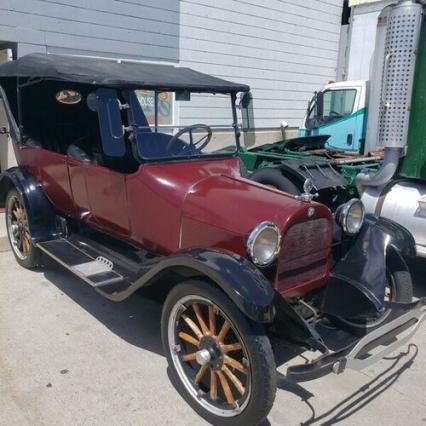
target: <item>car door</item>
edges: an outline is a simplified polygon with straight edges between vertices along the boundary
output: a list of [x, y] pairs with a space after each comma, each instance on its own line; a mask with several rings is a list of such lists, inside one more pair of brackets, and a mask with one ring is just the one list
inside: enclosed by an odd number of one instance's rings
[[126, 175], [106, 167], [95, 165], [85, 165], [84, 172], [90, 211], [94, 218], [98, 226], [106, 231], [121, 237], [126, 237], [130, 235], [130, 231], [129, 216], [127, 207], [126, 184]]
[[107, 167], [87, 161], [81, 161], [68, 156], [68, 166], [71, 185], [75, 207], [77, 212], [78, 218], [108, 233], [125, 238], [130, 234], [130, 230], [129, 217], [127, 207], [126, 184], [126, 175]]

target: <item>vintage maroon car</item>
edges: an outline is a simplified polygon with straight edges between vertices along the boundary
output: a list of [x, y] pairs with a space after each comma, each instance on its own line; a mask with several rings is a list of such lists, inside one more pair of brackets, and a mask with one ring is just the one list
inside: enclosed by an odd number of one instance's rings
[[[197, 412], [214, 424], [257, 424], [266, 417], [274, 401], [276, 386], [276, 365], [268, 336], [273, 333], [304, 348], [322, 351], [322, 356], [310, 363], [292, 367], [287, 374], [295, 380], [308, 380], [348, 368], [361, 369], [396, 349], [414, 334], [425, 314], [425, 301], [412, 302], [411, 278], [403, 257], [415, 254], [413, 238], [404, 228], [387, 220], [365, 216], [361, 202], [353, 200], [338, 209], [335, 219], [327, 207], [312, 201], [307, 181], [304, 194], [297, 198], [245, 179], [238, 157], [240, 129], [237, 123], [237, 95], [241, 92], [243, 109], [250, 106], [249, 88], [188, 69], [162, 65], [36, 54], [0, 66], [0, 93], [9, 121], [9, 129], [19, 166], [0, 175], [0, 201], [5, 205], [8, 235], [17, 261], [25, 267], [39, 266], [43, 251], [112, 301], [122, 301], [143, 286], [156, 286], [166, 293], [162, 318], [162, 340], [175, 386]], [[184, 127], [170, 123], [171, 96], [178, 106]], [[212, 119], [213, 125], [190, 124], [186, 116]], [[218, 122], [229, 116], [226, 127]]]

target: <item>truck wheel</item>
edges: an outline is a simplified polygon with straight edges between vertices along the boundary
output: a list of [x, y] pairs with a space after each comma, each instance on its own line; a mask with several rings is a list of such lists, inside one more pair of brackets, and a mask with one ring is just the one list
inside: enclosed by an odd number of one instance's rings
[[267, 186], [271, 186], [284, 192], [294, 195], [299, 195], [302, 193], [299, 189], [295, 184], [282, 174], [280, 170], [276, 168], [271, 168], [267, 168], [259, 169], [250, 176], [250, 179], [256, 182], [263, 184]]
[[263, 327], [249, 322], [229, 299], [217, 288], [203, 281], [191, 280], [175, 287], [166, 298], [162, 314], [162, 339], [170, 370], [170, 376], [178, 391], [195, 411], [213, 425], [256, 425], [267, 416], [273, 404], [276, 391], [276, 366], [269, 339], [265, 334]]
[[33, 245], [29, 229], [27, 213], [22, 199], [18, 192], [14, 189], [9, 191], [6, 200], [5, 208], [6, 218], [6, 225], [9, 242], [18, 263], [25, 268], [32, 268], [38, 265], [40, 260], [41, 254], [40, 250]]

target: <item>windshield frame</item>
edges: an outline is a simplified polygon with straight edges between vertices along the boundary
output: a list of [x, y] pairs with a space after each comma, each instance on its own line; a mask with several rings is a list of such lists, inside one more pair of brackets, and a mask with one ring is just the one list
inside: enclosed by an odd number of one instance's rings
[[[129, 127], [125, 129], [130, 132], [133, 136], [128, 138], [134, 146], [134, 155], [139, 162], [144, 163], [153, 163], [188, 160], [205, 160], [217, 158], [228, 158], [237, 156], [241, 148], [240, 140], [241, 134], [240, 127], [238, 123], [237, 110], [237, 92], [219, 93], [222, 95], [228, 95], [231, 102], [232, 122], [229, 126], [223, 125], [214, 125], [208, 126], [212, 129], [233, 130], [235, 142], [229, 146], [236, 146], [231, 152], [214, 152], [197, 155], [191, 154], [187, 154], [165, 157], [151, 158], [143, 156], [139, 146], [138, 137], [139, 139], [138, 130], [149, 129], [155, 133], [160, 133], [162, 129], [175, 129], [180, 130], [190, 126], [188, 125], [183, 126], [174, 124], [166, 125], [159, 124], [159, 94], [164, 92], [164, 90], [153, 90], [154, 94], [154, 124], [146, 126], [141, 126], [136, 123], [131, 123], [129, 118]], [[216, 92], [208, 92], [190, 91], [187, 93], [208, 94], [216, 94]], [[136, 90], [146, 90], [143, 88], [124, 90], [123, 94], [130, 92], [136, 92]], [[128, 104], [128, 108], [132, 111], [132, 106]], [[177, 91], [169, 91], [175, 94]]]

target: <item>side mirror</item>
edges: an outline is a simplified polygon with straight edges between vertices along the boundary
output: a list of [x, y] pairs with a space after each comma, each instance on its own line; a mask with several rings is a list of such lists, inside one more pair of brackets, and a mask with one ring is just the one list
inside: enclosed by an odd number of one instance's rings
[[323, 92], [316, 92], [315, 95], [315, 108], [316, 108], [315, 112], [315, 116], [317, 120], [322, 119], [324, 110], [324, 97]]
[[255, 145], [256, 140], [255, 129], [254, 118], [253, 97], [251, 92], [247, 92], [241, 95], [239, 106], [242, 116], [242, 128], [244, 139], [244, 143], [246, 147], [251, 147]]
[[120, 157], [124, 156], [126, 151], [124, 139], [124, 129], [121, 118], [121, 110], [120, 103], [117, 97], [117, 91], [113, 89], [100, 88], [94, 93], [89, 94], [87, 101], [88, 107], [93, 111], [97, 111], [98, 115], [102, 145], [103, 150], [106, 155], [114, 157]]

